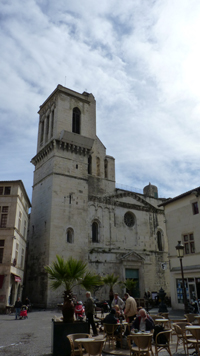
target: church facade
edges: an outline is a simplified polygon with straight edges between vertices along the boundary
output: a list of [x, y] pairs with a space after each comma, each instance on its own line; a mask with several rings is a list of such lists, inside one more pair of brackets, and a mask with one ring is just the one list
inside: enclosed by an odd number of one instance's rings
[[[115, 162], [114, 158], [106, 154], [106, 149], [96, 134], [96, 104], [94, 96], [85, 92], [81, 94], [59, 85], [40, 107], [37, 152], [31, 163], [35, 166], [32, 199], [32, 204], [28, 240], [28, 255], [26, 293], [35, 305], [43, 307], [52, 307], [62, 300], [62, 290], [52, 291], [44, 267], [52, 263], [58, 254], [67, 259], [71, 256], [88, 262], [90, 270], [102, 276], [113, 273], [118, 276], [122, 282], [129, 278], [134, 279], [137, 284], [137, 296], [143, 297], [145, 291], [158, 291], [162, 287], [169, 296], [169, 268], [165, 268], [168, 264], [168, 245], [163, 207], [158, 206], [165, 200], [158, 198], [157, 188], [150, 184], [144, 188], [143, 194], [116, 188], [115, 181]], [[95, 294], [99, 299], [108, 298], [108, 290], [105, 286]], [[82, 299], [85, 292], [77, 289], [78, 299]], [[115, 288], [121, 295], [125, 290], [119, 286]]]

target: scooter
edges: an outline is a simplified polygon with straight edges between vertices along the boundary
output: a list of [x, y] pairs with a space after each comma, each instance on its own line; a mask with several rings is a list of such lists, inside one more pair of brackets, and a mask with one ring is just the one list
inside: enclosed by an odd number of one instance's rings
[[75, 309], [74, 309], [76, 320], [83, 320], [85, 316], [85, 307], [83, 305], [82, 301], [78, 301], [75, 306]]

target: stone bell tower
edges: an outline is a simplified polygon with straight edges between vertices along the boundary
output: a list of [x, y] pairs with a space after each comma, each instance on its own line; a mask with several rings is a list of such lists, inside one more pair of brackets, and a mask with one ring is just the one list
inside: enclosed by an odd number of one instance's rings
[[[60, 292], [50, 292], [49, 282], [44, 269], [45, 265], [50, 264], [54, 261], [57, 253], [67, 259], [73, 253], [73, 258], [87, 259], [88, 241], [87, 221], [88, 189], [88, 174], [92, 169], [91, 152], [96, 136], [96, 103], [93, 95], [85, 92], [81, 94], [59, 85], [40, 107], [39, 114], [39, 124], [37, 150], [37, 154], [31, 161], [35, 167], [32, 198], [32, 208], [30, 220], [26, 292], [35, 305], [44, 307], [53, 305], [57, 299]], [[76, 235], [76, 244], [73, 239]]]

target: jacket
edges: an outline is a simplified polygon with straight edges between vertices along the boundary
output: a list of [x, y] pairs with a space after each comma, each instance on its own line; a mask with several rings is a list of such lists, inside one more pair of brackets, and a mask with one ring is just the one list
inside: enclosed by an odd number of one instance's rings
[[[147, 319], [145, 320], [146, 326], [146, 331], [150, 331], [154, 329], [155, 326], [152, 318], [148, 315], [147, 314]], [[132, 330], [132, 328], [137, 329], [138, 329], [139, 331], [140, 327], [141, 316], [138, 316], [133, 322], [131, 328]]]
[[103, 323], [110, 324], [117, 324], [118, 320], [111, 312], [110, 314], [109, 314], [103, 319]]
[[89, 299], [88, 297], [85, 303], [84, 302], [85, 308], [85, 312], [86, 316], [89, 314], [94, 314], [95, 310], [95, 306], [94, 303], [93, 298], [89, 297]]
[[115, 307], [113, 306], [118, 305], [120, 310], [123, 310], [125, 304], [123, 300], [119, 297], [117, 299], [117, 304], [115, 299], [114, 298], [111, 304], [111, 307]]
[[125, 309], [124, 313], [126, 316], [127, 317], [133, 316], [137, 314], [137, 304], [134, 298], [130, 296], [129, 296], [126, 301], [125, 305]]
[[22, 306], [22, 302], [20, 301], [16, 301], [14, 307], [17, 308], [21, 308]]

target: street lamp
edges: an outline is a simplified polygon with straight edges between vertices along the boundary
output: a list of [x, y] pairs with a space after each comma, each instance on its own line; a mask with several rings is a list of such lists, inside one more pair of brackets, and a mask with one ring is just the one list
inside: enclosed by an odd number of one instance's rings
[[184, 280], [183, 267], [182, 263], [182, 259], [184, 256], [184, 245], [180, 242], [182, 241], [178, 241], [178, 245], [176, 246], [177, 256], [180, 260], [181, 272], [182, 278], [183, 294], [183, 298], [185, 313], [189, 312], [188, 311], [188, 305], [187, 301], [185, 285]]

